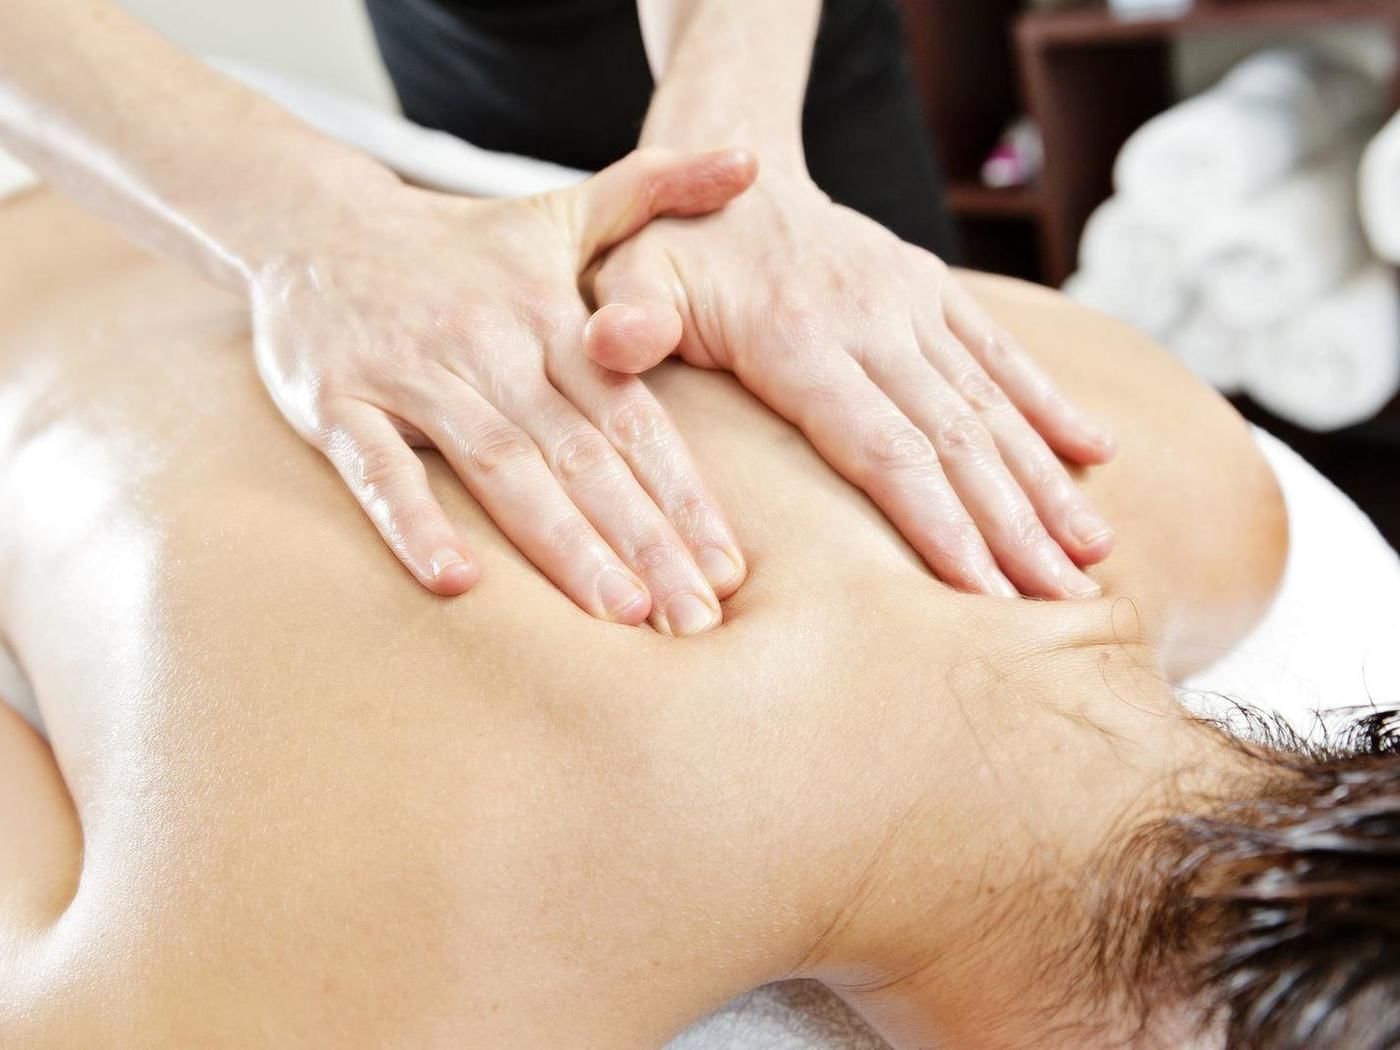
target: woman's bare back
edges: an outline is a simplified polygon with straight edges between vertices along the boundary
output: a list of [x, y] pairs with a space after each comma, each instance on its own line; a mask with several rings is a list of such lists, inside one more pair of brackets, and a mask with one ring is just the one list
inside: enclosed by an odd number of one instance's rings
[[284, 426], [255, 376], [239, 303], [125, 246], [114, 232], [43, 192], [0, 207], [0, 528], [0, 629], [33, 681], [82, 832], [55, 837], [31, 868], [64, 873], [31, 900], [37, 928], [60, 919], [35, 949], [51, 974], [82, 960], [78, 978], [126, 1003], [68, 1017], [72, 1032], [138, 1033], [158, 1001], [173, 1044], [246, 1045], [287, 1000], [323, 1006], [302, 1016], [306, 1045], [647, 1045], [744, 988], [798, 971], [821, 934], [810, 901], [832, 894], [897, 821], [915, 770], [965, 753], [955, 709], [960, 674], [1032, 661], [1061, 648], [1119, 642], [1140, 648], [1174, 676], [1240, 634], [1268, 599], [1281, 567], [1287, 531], [1275, 485], [1238, 416], [1136, 335], [1041, 290], [989, 278], [973, 282], [983, 300], [1051, 370], [1066, 392], [1116, 427], [1123, 451], [1085, 482], [1118, 531], [1118, 550], [1099, 571], [1103, 601], [1056, 605], [967, 597], [938, 584], [863, 496], [837, 478], [796, 433], [722, 376], [669, 366], [650, 377], [738, 529], [752, 572], [714, 634], [682, 642], [589, 619], [513, 551], [432, 453], [424, 457], [438, 495], [482, 553], [483, 582], [461, 600], [436, 600], [403, 575], [322, 459]]

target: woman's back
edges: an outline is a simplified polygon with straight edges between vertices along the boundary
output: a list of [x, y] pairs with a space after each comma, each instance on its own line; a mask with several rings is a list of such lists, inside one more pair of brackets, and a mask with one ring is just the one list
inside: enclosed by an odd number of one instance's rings
[[[926, 763], [952, 767], [974, 744], [957, 714], [962, 677], [1053, 664], [1057, 651], [1118, 644], [1176, 675], [1238, 635], [1268, 599], [1282, 563], [1286, 527], [1273, 479], [1231, 411], [1131, 333], [1038, 290], [988, 279], [974, 287], [1079, 401], [1118, 429], [1121, 457], [1086, 481], [1119, 534], [1118, 550], [1099, 572], [1104, 601], [1052, 605], [967, 597], [938, 584], [864, 497], [834, 476], [798, 435], [723, 377], [674, 366], [651, 377], [736, 526], [752, 571], [714, 634], [683, 642], [587, 618], [504, 541], [435, 456], [426, 457], [438, 496], [482, 552], [483, 582], [466, 598], [441, 602], [404, 577], [323, 461], [284, 426], [256, 381], [240, 304], [122, 245], [116, 234], [44, 193], [0, 207], [0, 304], [0, 534], [0, 626], [32, 678], [82, 826], [83, 852], [49, 858], [68, 872], [69, 928], [124, 929], [128, 942], [98, 982], [164, 971], [132, 960], [183, 958], [191, 1005], [183, 1033], [217, 1032], [232, 1045], [249, 1018], [220, 1012], [272, 969], [286, 995], [322, 992], [324, 1042], [373, 1041], [375, 1026], [433, 1041], [466, 1034], [481, 1045], [646, 1045], [699, 1008], [801, 967], [815, 939], [810, 907], [894, 826]], [[117, 928], [114, 915], [138, 913], [155, 885], [169, 891], [158, 914]], [[206, 922], [211, 887], [240, 906]], [[648, 982], [654, 1007], [628, 1013], [636, 982]], [[144, 978], [134, 1004], [177, 994]], [[267, 951], [299, 930], [296, 959]], [[297, 879], [257, 877], [277, 860]], [[385, 956], [345, 965], [371, 943]]]

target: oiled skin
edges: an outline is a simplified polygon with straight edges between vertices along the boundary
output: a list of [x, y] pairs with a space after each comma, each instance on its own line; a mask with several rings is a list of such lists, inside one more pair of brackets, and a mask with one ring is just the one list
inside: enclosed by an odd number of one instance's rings
[[[508, 546], [433, 454], [425, 457], [438, 494], [483, 555], [484, 580], [469, 596], [445, 602], [419, 589], [386, 552], [328, 467], [277, 416], [254, 376], [240, 303], [126, 246], [113, 231], [42, 191], [0, 207], [0, 628], [37, 688], [72, 811], [41, 746], [6, 712], [0, 730], [0, 868], [0, 1046], [648, 1047], [745, 988], [797, 972], [825, 977], [871, 965], [860, 933], [832, 938], [861, 877], [916, 814], [921, 847], [946, 843], [949, 880], [997, 846], [977, 837], [998, 791], [989, 763], [1018, 759], [989, 741], [1039, 715], [1019, 699], [1063, 681], [1073, 653], [1120, 652], [1174, 677], [1240, 635], [1268, 600], [1281, 566], [1287, 531], [1274, 481], [1235, 413], [1138, 336], [1044, 291], [997, 279], [973, 279], [976, 292], [1080, 403], [1116, 428], [1122, 452], [1085, 482], [1119, 533], [1117, 552], [1096, 571], [1103, 601], [1050, 604], [965, 597], [938, 583], [862, 496], [831, 473], [800, 437], [721, 375], [668, 366], [650, 377], [734, 521], [752, 571], [714, 634], [682, 642], [589, 619]], [[1094, 790], [1092, 755], [1078, 755], [1062, 789]], [[1014, 697], [969, 713], [965, 701], [1012, 677]]]

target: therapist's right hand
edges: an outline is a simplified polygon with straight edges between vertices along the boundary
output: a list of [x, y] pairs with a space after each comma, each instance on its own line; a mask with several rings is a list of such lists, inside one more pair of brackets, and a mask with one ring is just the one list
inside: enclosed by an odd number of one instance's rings
[[329, 459], [393, 552], [424, 587], [443, 596], [462, 594], [479, 579], [479, 563], [436, 499], [414, 447], [435, 447], [507, 537], [583, 610], [602, 619], [634, 625], [648, 621], [669, 635], [696, 635], [720, 622], [719, 600], [740, 586], [745, 566], [737, 541], [672, 424], [640, 378], [609, 372], [586, 357], [581, 343], [588, 312], [578, 289], [579, 275], [596, 256], [659, 216], [699, 215], [718, 209], [753, 182], [755, 161], [742, 151], [689, 155], [641, 150], [577, 187], [533, 198], [482, 202], [389, 183], [310, 235], [298, 229], [295, 250], [256, 270], [251, 283], [258, 368], [277, 405], [294, 428]]

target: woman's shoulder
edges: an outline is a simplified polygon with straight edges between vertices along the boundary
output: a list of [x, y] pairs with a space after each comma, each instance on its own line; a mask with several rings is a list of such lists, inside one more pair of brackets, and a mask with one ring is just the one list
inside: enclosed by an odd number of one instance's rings
[[1288, 517], [1278, 480], [1247, 422], [1227, 400], [1196, 378], [1169, 353], [1138, 330], [1073, 302], [1056, 291], [1007, 278], [966, 274], [969, 288], [1053, 376], [1065, 393], [1114, 429], [1121, 448], [1113, 463], [1084, 473], [1083, 483], [1117, 530], [1116, 552], [1094, 574], [1107, 594], [1137, 599], [1162, 646], [1169, 670], [1179, 676], [1212, 659], [1250, 629], [1265, 612], [1281, 579], [1289, 545]]

